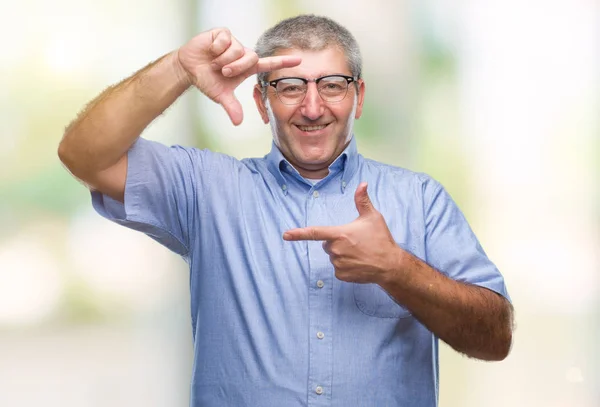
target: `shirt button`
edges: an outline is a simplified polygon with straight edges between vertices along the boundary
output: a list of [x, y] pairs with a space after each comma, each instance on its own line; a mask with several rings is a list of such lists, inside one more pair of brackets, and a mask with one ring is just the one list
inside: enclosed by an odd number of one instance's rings
[[315, 389], [315, 393], [319, 395], [322, 395], [323, 393], [323, 388], [321, 386], [317, 386]]
[[318, 339], [323, 339], [324, 337], [324, 333], [319, 331], [316, 335]]
[[287, 190], [287, 185], [283, 184], [285, 185], [281, 185], [283, 186], [281, 187], [283, 191]]
[[318, 280], [316, 284], [318, 288], [323, 288], [324, 286], [324, 282], [322, 280]]
[[345, 188], [347, 184], [346, 183], [344, 180], [342, 183], [342, 187]]
[[318, 198], [319, 194], [319, 193], [316, 189], [313, 193], [313, 197], [316, 198]]

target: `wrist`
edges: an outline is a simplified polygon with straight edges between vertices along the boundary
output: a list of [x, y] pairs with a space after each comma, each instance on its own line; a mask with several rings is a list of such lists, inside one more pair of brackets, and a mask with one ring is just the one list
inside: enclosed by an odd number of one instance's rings
[[193, 77], [187, 71], [183, 66], [179, 57], [179, 48], [177, 50], [171, 53], [171, 62], [173, 67], [179, 84], [186, 89], [194, 84]]
[[385, 287], [396, 283], [402, 278], [405, 269], [404, 265], [406, 262], [406, 257], [408, 253], [398, 246], [395, 246], [390, 252], [387, 257], [386, 264], [377, 282], [380, 286]]

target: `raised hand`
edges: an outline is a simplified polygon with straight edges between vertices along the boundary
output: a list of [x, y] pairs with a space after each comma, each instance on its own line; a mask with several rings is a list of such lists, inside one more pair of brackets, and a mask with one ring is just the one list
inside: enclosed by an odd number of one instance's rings
[[323, 248], [329, 254], [331, 262], [335, 268], [335, 274], [338, 279], [345, 281], [359, 283], [382, 283], [396, 272], [404, 252], [396, 243], [381, 213], [376, 210], [371, 202], [367, 192], [367, 183], [360, 183], [355, 193], [355, 204], [359, 214], [358, 218], [349, 224], [338, 226], [321, 226], [292, 229], [284, 233], [283, 239], [288, 241], [311, 240], [324, 241]]
[[178, 59], [181, 66], [187, 74], [191, 83], [212, 100], [222, 105], [235, 125], [239, 125], [243, 119], [242, 108], [234, 93], [235, 88], [251, 75], [260, 72], [266, 72], [298, 65], [301, 61], [300, 57], [292, 56], [278, 56], [259, 59], [257, 54], [253, 50], [246, 48], [225, 28], [217, 28], [198, 34], [178, 50]]

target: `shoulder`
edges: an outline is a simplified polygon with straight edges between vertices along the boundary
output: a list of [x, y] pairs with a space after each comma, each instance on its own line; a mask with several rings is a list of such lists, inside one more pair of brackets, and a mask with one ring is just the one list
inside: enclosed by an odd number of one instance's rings
[[427, 173], [415, 171], [402, 167], [384, 163], [372, 159], [361, 157], [363, 164], [363, 171], [377, 179], [380, 179], [393, 186], [407, 188], [415, 192], [419, 192], [425, 195], [433, 194], [443, 188], [440, 182]]
[[245, 158], [240, 160], [240, 164], [244, 166], [244, 167], [252, 172], [258, 172], [262, 173], [262, 172], [266, 171], [267, 166], [267, 162], [265, 157], [254, 157], [250, 158]]

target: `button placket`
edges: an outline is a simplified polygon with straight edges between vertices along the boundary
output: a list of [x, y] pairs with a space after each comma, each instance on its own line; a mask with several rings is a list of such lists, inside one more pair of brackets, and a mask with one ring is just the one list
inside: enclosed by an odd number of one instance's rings
[[[329, 400], [330, 395], [324, 390], [331, 386], [332, 370], [332, 339], [329, 334], [331, 332], [333, 300], [331, 291], [332, 287], [325, 285], [326, 280], [333, 271], [329, 257], [322, 248], [322, 242], [308, 241], [309, 277], [311, 284], [309, 291], [309, 329], [311, 339], [309, 341], [309, 392], [313, 394], [308, 400], [308, 406], [319, 406], [325, 399]], [[313, 226], [324, 225], [328, 220], [327, 210], [324, 206], [325, 201], [319, 190], [315, 188], [307, 192], [306, 211], [306, 226]]]

